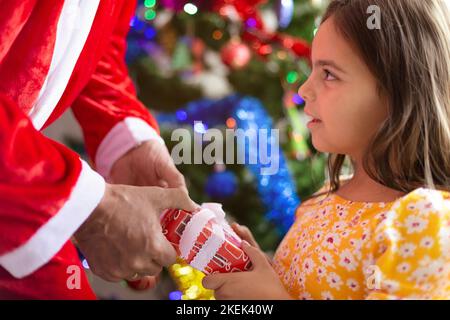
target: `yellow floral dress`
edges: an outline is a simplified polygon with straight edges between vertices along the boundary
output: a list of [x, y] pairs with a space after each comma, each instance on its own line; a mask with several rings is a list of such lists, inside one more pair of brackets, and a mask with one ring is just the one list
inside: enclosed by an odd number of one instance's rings
[[450, 299], [450, 193], [422, 188], [414, 191], [394, 202], [380, 203], [352, 202], [333, 194], [322, 196], [307, 201], [300, 206], [296, 213], [296, 220], [276, 251], [274, 259], [274, 267], [284, 285], [293, 298], [300, 299]]

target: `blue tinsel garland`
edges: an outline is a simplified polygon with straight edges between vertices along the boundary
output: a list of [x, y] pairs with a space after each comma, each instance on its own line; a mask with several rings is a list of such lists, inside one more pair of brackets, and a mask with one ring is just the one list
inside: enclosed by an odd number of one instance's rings
[[[273, 123], [271, 118], [260, 101], [252, 97], [245, 97], [238, 95], [233, 95], [217, 101], [205, 99], [189, 103], [183, 108], [174, 113], [166, 114], [159, 114], [157, 117], [159, 123], [194, 124], [194, 121], [200, 121], [208, 127], [212, 127], [223, 125], [228, 118], [233, 118], [236, 122], [235, 129], [266, 129], [269, 135], [273, 127]], [[259, 156], [256, 164], [249, 163], [249, 146], [251, 138], [246, 141], [245, 152], [246, 166], [254, 176], [257, 182], [257, 189], [263, 203], [267, 209], [266, 217], [275, 224], [281, 234], [285, 234], [294, 221], [295, 211], [300, 203], [295, 184], [289, 172], [285, 158], [281, 149], [273, 154], [279, 154], [278, 162], [279, 164], [279, 170], [274, 175], [261, 175], [261, 168], [268, 167], [259, 162]], [[268, 139], [267, 151], [272, 149], [272, 139]]]

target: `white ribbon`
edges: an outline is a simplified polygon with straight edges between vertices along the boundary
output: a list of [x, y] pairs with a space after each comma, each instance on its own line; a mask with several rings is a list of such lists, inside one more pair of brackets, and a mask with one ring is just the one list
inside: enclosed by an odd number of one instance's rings
[[217, 252], [225, 241], [225, 230], [239, 241], [241, 239], [237, 235], [231, 228], [225, 218], [225, 213], [222, 208], [222, 205], [218, 203], [203, 203], [199, 212], [195, 213], [187, 224], [180, 238], [179, 248], [182, 259], [187, 259], [198, 237], [207, 224], [212, 218], [217, 222], [212, 225], [212, 234], [205, 242], [190, 264], [197, 269], [203, 271], [214, 257]]
[[225, 241], [225, 237], [222, 226], [214, 223], [211, 235], [191, 262], [191, 266], [195, 268], [204, 272], [206, 267], [216, 254]]
[[187, 224], [180, 238], [179, 248], [182, 259], [187, 259], [192, 248], [194, 246], [197, 239], [203, 229], [210, 220], [215, 218], [216, 216], [212, 210], [202, 208], [199, 212], [195, 213]]

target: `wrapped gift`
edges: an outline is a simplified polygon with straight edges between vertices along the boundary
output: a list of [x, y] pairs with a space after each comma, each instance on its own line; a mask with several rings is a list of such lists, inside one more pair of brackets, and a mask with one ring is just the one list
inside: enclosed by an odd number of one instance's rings
[[241, 240], [229, 225], [225, 219], [225, 215], [220, 204], [212, 203], [206, 203], [202, 205], [200, 210], [194, 212], [190, 212], [178, 209], [171, 209], [165, 210], [161, 216], [161, 222], [163, 233], [172, 244], [180, 257], [193, 267], [207, 274], [242, 271], [249, 270], [251, 266], [249, 258], [241, 248]]

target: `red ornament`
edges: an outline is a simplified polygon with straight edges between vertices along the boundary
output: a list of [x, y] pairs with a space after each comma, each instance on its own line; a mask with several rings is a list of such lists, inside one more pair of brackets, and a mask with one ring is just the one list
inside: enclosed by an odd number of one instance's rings
[[249, 47], [238, 40], [232, 40], [224, 46], [221, 51], [221, 56], [222, 60], [225, 64], [233, 69], [239, 69], [243, 68], [248, 64], [250, 60], [252, 55]]
[[248, 257], [241, 248], [241, 240], [234, 232], [225, 220], [221, 205], [217, 204], [204, 204], [201, 210], [193, 213], [177, 209], [166, 210], [161, 217], [161, 226], [166, 237], [173, 245], [178, 255], [193, 267], [207, 274], [243, 271], [251, 269], [251, 263]]

